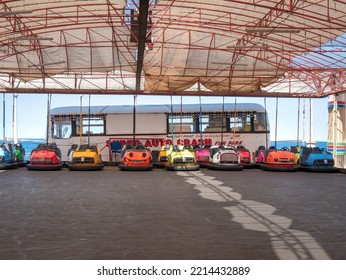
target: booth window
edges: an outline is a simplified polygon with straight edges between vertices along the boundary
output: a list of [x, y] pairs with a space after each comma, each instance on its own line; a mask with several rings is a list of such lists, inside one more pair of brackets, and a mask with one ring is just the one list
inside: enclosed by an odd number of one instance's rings
[[104, 135], [105, 133], [105, 122], [104, 118], [93, 117], [91, 118], [82, 118], [82, 127], [79, 118], [75, 121], [75, 126], [74, 135], [79, 135], [80, 133], [80, 128], [82, 128], [82, 135], [89, 135], [87, 134], [94, 135]]
[[266, 121], [267, 114], [265, 113], [255, 113], [254, 116], [254, 130], [257, 131], [261, 132], [265, 131], [269, 131], [269, 123], [268, 118]]
[[53, 138], [56, 139], [66, 139], [71, 138], [72, 130], [72, 126], [71, 121], [57, 121], [53, 123]]
[[52, 128], [53, 138], [58, 139], [65, 139], [80, 135], [80, 128], [82, 128], [82, 135], [88, 135], [89, 133], [92, 135], [105, 135], [105, 116], [101, 115], [102, 116], [91, 116], [89, 124], [89, 118], [85, 115], [83, 115], [82, 120], [82, 126], [80, 126], [80, 117], [76, 115], [55, 115], [51, 118], [52, 120]]

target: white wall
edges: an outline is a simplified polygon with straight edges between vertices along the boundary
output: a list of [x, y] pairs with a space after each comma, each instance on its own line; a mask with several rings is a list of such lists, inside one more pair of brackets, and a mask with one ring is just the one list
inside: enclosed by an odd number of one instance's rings
[[[151, 134], [166, 134], [166, 114], [136, 114], [136, 134], [150, 133]], [[131, 134], [133, 131], [133, 114], [122, 114], [120, 115], [107, 115], [106, 126], [106, 134]]]

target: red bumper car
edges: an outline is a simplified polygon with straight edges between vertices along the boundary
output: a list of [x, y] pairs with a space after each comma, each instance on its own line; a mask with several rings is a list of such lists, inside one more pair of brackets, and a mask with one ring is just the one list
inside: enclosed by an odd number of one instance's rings
[[52, 143], [48, 144], [39, 144], [37, 148], [32, 151], [30, 158], [30, 163], [25, 166], [30, 170], [60, 170], [63, 166], [63, 165], [61, 161], [61, 152], [59, 148], [57, 147], [55, 143]]
[[243, 167], [244, 168], [252, 168], [254, 167], [254, 163], [251, 160], [251, 155], [250, 151], [243, 146], [237, 146], [236, 150], [238, 153], [240, 157], [240, 163]]

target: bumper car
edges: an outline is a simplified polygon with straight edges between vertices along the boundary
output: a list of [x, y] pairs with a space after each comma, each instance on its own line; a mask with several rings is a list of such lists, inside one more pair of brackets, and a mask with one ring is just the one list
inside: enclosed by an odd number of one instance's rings
[[329, 173], [338, 172], [340, 168], [334, 167], [334, 160], [333, 155], [326, 150], [327, 149], [316, 147], [302, 147], [300, 151], [299, 168], [299, 170], [305, 171], [318, 172], [331, 172]]
[[298, 169], [294, 162], [294, 153], [291, 152], [285, 147], [280, 150], [278, 150], [274, 147], [270, 147], [269, 149], [264, 150], [263, 154], [263, 158], [257, 158], [259, 159], [257, 160], [262, 159], [262, 162], [258, 162], [263, 170], [270, 171], [286, 171], [288, 172], [293, 171], [297, 171]]
[[239, 171], [243, 170], [243, 166], [240, 163], [240, 157], [239, 155], [234, 148], [235, 147], [223, 146], [222, 147], [216, 146], [212, 146], [210, 149], [210, 163], [208, 167], [208, 169], [216, 170], [233, 171]]
[[104, 163], [102, 162], [101, 155], [99, 148], [95, 145], [80, 145], [76, 148], [71, 146], [70, 156], [69, 154], [70, 160], [66, 165], [69, 170], [76, 171], [89, 171], [100, 170], [104, 168]]
[[204, 167], [204, 168], [209, 166], [210, 162], [210, 147], [206, 147], [200, 148], [199, 147], [194, 149], [195, 154], [197, 163], [200, 167]]
[[139, 143], [136, 147], [132, 147], [132, 145], [125, 146], [124, 150], [122, 153], [121, 163], [118, 165], [119, 169], [126, 171], [148, 171], [152, 170], [153, 166], [151, 163], [152, 161], [152, 156], [151, 151]]
[[240, 157], [240, 163], [243, 167], [244, 168], [252, 168], [254, 167], [254, 163], [251, 160], [251, 155], [250, 151], [243, 146], [238, 146], [237, 145], [236, 150]]
[[77, 144], [72, 144], [67, 153], [68, 158], [69, 162], [72, 162], [73, 157], [73, 153], [78, 149], [79, 145]]
[[254, 164], [255, 167], [260, 168], [262, 163], [263, 163], [264, 159], [264, 155], [266, 148], [265, 150], [265, 146], [259, 146], [257, 150], [255, 151], [253, 156]]
[[10, 151], [7, 148], [3, 143], [0, 147], [0, 170], [9, 169], [13, 169], [18, 167], [18, 164], [11, 155]]
[[197, 164], [195, 154], [192, 149], [192, 148], [188, 146], [178, 145], [174, 145], [170, 154], [169, 155], [168, 161], [165, 167], [167, 169], [165, 170], [174, 171], [195, 171], [199, 169], [199, 165]]
[[168, 162], [169, 156], [173, 149], [173, 146], [171, 145], [163, 145], [159, 153], [158, 158], [156, 165], [156, 167], [160, 168], [164, 168], [167, 164]]
[[291, 146], [289, 149], [290, 152], [294, 153], [294, 162], [295, 164], [299, 164], [300, 154], [300, 150], [301, 150], [300, 146]]
[[27, 165], [28, 163], [28, 161], [24, 160], [25, 152], [25, 150], [20, 143], [17, 143], [15, 146], [14, 150], [15, 162], [19, 163], [18, 164], [18, 167], [23, 167]]
[[61, 152], [59, 148], [57, 147], [55, 143], [51, 143], [47, 144], [40, 144], [31, 152], [30, 159], [30, 163], [25, 166], [30, 170], [59, 170], [64, 166], [61, 162]]

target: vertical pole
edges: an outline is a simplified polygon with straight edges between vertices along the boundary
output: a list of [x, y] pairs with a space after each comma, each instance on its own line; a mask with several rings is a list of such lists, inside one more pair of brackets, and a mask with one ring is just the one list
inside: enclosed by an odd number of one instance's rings
[[82, 144], [82, 140], [83, 126], [83, 121], [82, 106], [82, 100], [84, 95], [81, 95], [80, 98], [80, 116], [79, 127], [79, 131], [80, 145]]
[[200, 110], [199, 115], [199, 122], [200, 138], [200, 148], [202, 148], [203, 144], [203, 139], [202, 124], [202, 109], [201, 100], [201, 96], [199, 95]]
[[133, 108], [133, 142], [132, 140], [133, 144], [133, 147], [135, 147], [135, 143], [136, 129], [136, 107], [137, 99], [137, 95], [134, 95], [134, 99], [133, 103], [134, 101]]
[[5, 99], [5, 93], [3, 93], [3, 141], [5, 144], [5, 135], [6, 135], [5, 131], [6, 123], [6, 116], [5, 109], [6, 107], [5, 102], [6, 104]]
[[171, 120], [170, 118], [171, 126], [171, 131], [172, 145], [174, 145], [174, 128], [173, 124], [174, 126], [173, 113], [173, 106], [172, 99], [172, 95], [170, 96], [171, 104], [171, 108], [170, 106], [171, 112]]
[[182, 96], [181, 94], [180, 109], [180, 137], [179, 135], [180, 141], [180, 145], [182, 142]]
[[276, 99], [276, 114], [275, 121], [276, 119], [275, 128], [275, 148], [277, 148], [277, 132], [278, 128], [277, 130], [278, 124], [278, 96]]
[[305, 130], [306, 126], [306, 100], [304, 97], [303, 104], [303, 142], [306, 142]]
[[85, 95], [81, 95], [79, 98], [79, 145], [82, 145], [82, 141], [83, 127], [83, 96]]
[[337, 151], [337, 98], [335, 94], [334, 96], [333, 113], [333, 156], [335, 161], [336, 161]]
[[267, 115], [267, 111], [266, 98], [264, 98], [265, 114], [265, 128], [266, 132], [265, 137], [266, 137], [265, 146], [266, 150], [268, 147], [268, 124]]
[[48, 125], [48, 141], [51, 141], [52, 137], [52, 130], [51, 113], [50, 115], [51, 108], [52, 94], [49, 94], [49, 110]]
[[311, 99], [311, 134], [312, 142], [313, 140], [316, 145], [317, 142], [314, 135], [314, 99]]
[[310, 148], [312, 145], [312, 99], [310, 96], [310, 101], [309, 116], [309, 138]]
[[47, 117], [46, 132], [46, 144], [48, 144], [49, 138], [49, 130], [50, 114], [50, 102], [49, 93], [47, 96], [47, 114], [46, 119]]
[[300, 98], [298, 98], [298, 113], [297, 128], [297, 146], [299, 146], [300, 130]]
[[17, 120], [17, 100], [18, 94], [14, 93], [16, 94], [13, 94], [13, 102], [12, 119], [12, 142], [13, 144], [17, 144], [18, 140]]
[[224, 125], [224, 97], [223, 95], [222, 109], [222, 113], [221, 120], [222, 124], [221, 137], [221, 147], [223, 147], [223, 141]]
[[89, 93], [89, 97], [88, 112], [88, 147], [90, 147], [90, 126], [91, 110], [91, 96]]
[[237, 99], [235, 96], [235, 104], [234, 115], [233, 134], [233, 138], [235, 141], [236, 130], [236, 126], [237, 110]]

